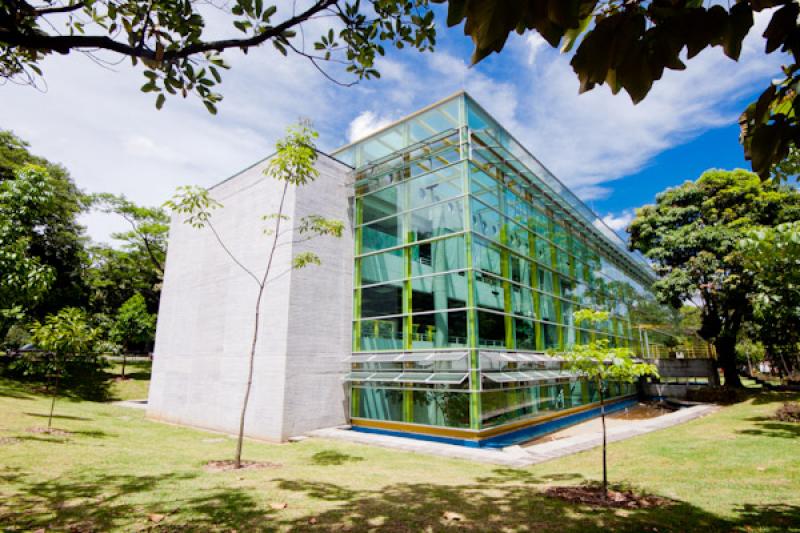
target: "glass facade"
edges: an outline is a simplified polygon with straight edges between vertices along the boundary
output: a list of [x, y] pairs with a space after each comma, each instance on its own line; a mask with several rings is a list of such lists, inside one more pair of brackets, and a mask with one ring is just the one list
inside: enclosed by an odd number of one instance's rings
[[[652, 299], [648, 289], [654, 277], [644, 260], [627, 252], [622, 241], [466, 94], [459, 94], [333, 154], [355, 168], [355, 245], [352, 382], [352, 419], [483, 430], [591, 404], [597, 400], [596, 387], [562, 371], [558, 357], [548, 355], [595, 338], [607, 338], [611, 345], [641, 351], [634, 313], [639, 301]], [[610, 311], [610, 319], [597, 327], [575, 323], [573, 312], [584, 307]], [[618, 398], [635, 392], [628, 384], [608, 383], [609, 396]]]

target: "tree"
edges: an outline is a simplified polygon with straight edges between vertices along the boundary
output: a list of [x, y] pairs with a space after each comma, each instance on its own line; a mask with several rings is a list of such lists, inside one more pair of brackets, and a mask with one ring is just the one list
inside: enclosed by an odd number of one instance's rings
[[800, 220], [772, 227], [760, 227], [748, 232], [739, 243], [742, 252], [745, 274], [751, 277], [754, 287], [751, 298], [757, 334], [766, 350], [765, 357], [788, 376], [799, 367], [798, 348], [800, 344]]
[[[607, 472], [607, 441], [605, 417], [605, 387], [609, 381], [632, 383], [645, 376], [659, 376], [656, 367], [651, 364], [636, 362], [633, 358], [633, 352], [626, 348], [610, 348], [608, 339], [601, 338], [584, 345], [576, 344], [568, 351], [560, 355], [564, 360], [564, 368], [576, 373], [594, 383], [599, 391], [601, 420], [603, 435], [602, 457], [603, 473], [602, 489], [604, 499], [607, 498], [608, 477]], [[574, 313], [575, 323], [589, 322], [595, 324], [601, 324], [608, 320], [610, 313], [584, 309]]]
[[122, 217], [131, 227], [131, 231], [114, 233], [111, 235], [113, 239], [121, 241], [126, 250], [141, 250], [149, 260], [153, 268], [163, 275], [164, 264], [169, 226], [169, 217], [163, 208], [139, 206], [128, 200], [122, 195], [115, 195], [108, 193], [93, 194], [90, 200], [93, 206], [102, 212], [116, 214]]
[[116, 241], [114, 246], [103, 244], [89, 246], [90, 266], [85, 276], [89, 291], [89, 305], [93, 312], [111, 316], [125, 302], [136, 294], [141, 294], [144, 298], [150, 313], [157, 313], [163, 275], [168, 233], [168, 216], [163, 208], [140, 206], [123, 197], [102, 192], [91, 196], [92, 206], [100, 211], [119, 215], [130, 224], [130, 231], [113, 233], [111, 237]]
[[800, 181], [800, 149], [798, 149], [796, 145], [792, 144], [789, 148], [788, 152], [784, 159], [774, 164], [772, 168], [771, 175], [774, 180], [781, 182], [788, 182], [791, 178]]
[[83, 307], [86, 303], [87, 291], [83, 276], [86, 261], [84, 228], [78, 223], [77, 218], [85, 209], [87, 200], [71, 179], [65, 169], [29, 152], [26, 143], [9, 132], [0, 132], [0, 220], [5, 220], [13, 229], [15, 237], [27, 240], [27, 254], [52, 271], [54, 278], [50, 287], [27, 313], [36, 318], [41, 318], [64, 307], [72, 306]]
[[637, 210], [635, 219], [629, 228], [631, 249], [641, 251], [649, 258], [660, 277], [654, 286], [657, 297], [664, 303], [679, 309], [687, 301], [697, 298], [701, 303], [701, 326], [697, 334], [715, 345], [719, 366], [724, 370], [726, 386], [741, 387], [737, 369], [735, 349], [739, 328], [751, 315], [750, 297], [754, 287], [752, 276], [746, 273], [738, 243], [748, 230], [756, 226], [773, 226], [782, 222], [800, 219], [800, 192], [789, 187], [761, 181], [757, 175], [743, 170], [728, 171], [708, 170], [695, 182], [686, 182], [681, 186], [669, 189], [656, 196], [656, 205], [647, 205]]
[[800, 105], [796, 89], [800, 76], [800, 4], [794, 0], [741, 0], [725, 4], [698, 0], [644, 1], [612, 0], [577, 0], [569, 2], [546, 0], [510, 1], [506, 0], [432, 0], [438, 3], [448, 2], [447, 25], [453, 26], [465, 21], [464, 33], [472, 38], [474, 44], [473, 63], [502, 50], [511, 32], [523, 33], [528, 30], [537, 32], [552, 46], [568, 52], [578, 45], [570, 62], [580, 82], [580, 91], [584, 92], [606, 83], [614, 94], [624, 89], [635, 103], [643, 100], [666, 69], [685, 70], [684, 57], [690, 59], [708, 47], [719, 46], [730, 59], [738, 60], [743, 40], [753, 25], [754, 14], [774, 8], [765, 33], [765, 54], [779, 50], [791, 54], [790, 65], [783, 67], [783, 79], [770, 84], [753, 104], [747, 107], [740, 120], [744, 151], [755, 172], [766, 178], [773, 164], [785, 158], [791, 144], [800, 140], [800, 119], [795, 111]]
[[[287, 136], [276, 144], [276, 153], [269, 162], [265, 174], [283, 183], [278, 211], [261, 217], [274, 226], [264, 230], [272, 238], [263, 273], [259, 275], [236, 258], [213, 225], [212, 211], [223, 206], [211, 197], [206, 189], [194, 187], [184, 187], [165, 205], [175, 213], [184, 216], [184, 222], [198, 229], [207, 227], [213, 234], [220, 247], [237, 266], [255, 282], [257, 290], [253, 319], [253, 332], [248, 360], [248, 371], [240, 414], [238, 436], [234, 462], [234, 468], [240, 468], [246, 414], [253, 380], [254, 362], [259, 335], [261, 305], [270, 277], [274, 255], [278, 246], [285, 243], [286, 231], [282, 231], [282, 225], [291, 219], [284, 212], [284, 205], [289, 187], [300, 187], [315, 179], [318, 173], [314, 165], [317, 159], [317, 152], [314, 142], [318, 135], [306, 123], [287, 129]], [[303, 240], [326, 235], [340, 238], [344, 229], [343, 221], [327, 219], [315, 214], [299, 219], [297, 228]], [[320, 258], [312, 252], [301, 252], [293, 257], [292, 268], [297, 269], [320, 263]]]
[[[283, 55], [290, 53], [309, 59], [325, 76], [320, 63], [333, 62], [354, 76], [356, 80], [379, 76], [374, 64], [376, 56], [385, 54], [384, 46], [409, 47], [423, 51], [432, 49], [435, 43], [433, 14], [428, 8], [428, 0], [313, 0], [300, 9], [295, 2], [290, 9], [267, 4], [260, 0], [238, 0], [217, 4], [196, 0], [173, 1], [169, 0], [47, 0], [33, 4], [25, 0], [7, 0], [0, 4], [0, 77], [33, 84], [42, 74], [41, 66], [45, 58], [53, 54], [65, 55], [73, 51], [86, 53], [96, 60], [95, 51], [105, 51], [143, 65], [146, 82], [141, 90], [156, 93], [156, 107], [162, 107], [166, 94], [196, 94], [213, 114], [221, 96], [211, 90], [221, 81], [220, 69], [228, 68], [220, 54], [227, 49], [238, 49], [246, 53], [250, 48], [270, 43]], [[206, 23], [206, 18], [224, 17], [228, 28], [236, 31], [236, 35], [219, 39], [220, 25]], [[331, 20], [330, 26], [317, 33], [311, 51], [305, 48], [320, 20]]]
[[85, 355], [89, 352], [98, 332], [91, 327], [84, 312], [76, 308], [66, 308], [53, 315], [48, 315], [43, 323], [35, 322], [31, 329], [33, 343], [44, 353], [33, 352], [29, 357], [39, 358], [34, 362], [45, 367], [44, 371], [53, 378], [52, 399], [48, 419], [48, 430], [52, 429], [52, 418], [60, 380], [63, 377], [68, 360]]
[[156, 324], [156, 315], [148, 312], [144, 297], [137, 293], [126, 301], [119, 309], [109, 332], [109, 339], [113, 342], [119, 344], [122, 349], [123, 362], [121, 376], [125, 378], [125, 371], [127, 354], [134, 348], [148, 347], [153, 342]]

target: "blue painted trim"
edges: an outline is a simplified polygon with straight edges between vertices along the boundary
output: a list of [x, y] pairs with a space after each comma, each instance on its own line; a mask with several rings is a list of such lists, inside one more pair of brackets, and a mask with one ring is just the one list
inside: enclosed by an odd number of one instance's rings
[[[408, 431], [387, 430], [360, 426], [351, 426], [353, 431], [407, 438], [412, 438], [427, 441], [458, 445], [475, 448], [485, 447], [490, 448], [501, 448], [522, 443], [569, 426], [600, 416], [600, 407], [573, 414], [492, 437], [480, 440], [462, 439], [430, 435]], [[615, 402], [604, 406], [607, 414], [619, 411], [637, 404], [638, 400], [634, 398]]]
[[[485, 439], [479, 442], [481, 447], [496, 448], [502, 448], [522, 443], [561, 429], [599, 416], [601, 408], [597, 407], [589, 410], [569, 415], [545, 422]], [[616, 402], [605, 406], [605, 412], [608, 414], [619, 411], [637, 404], [638, 399], [630, 399]]]
[[478, 440], [459, 439], [450, 437], [444, 437], [411, 432], [387, 430], [360, 426], [350, 426], [353, 431], [376, 434], [415, 439], [442, 443], [459, 445], [463, 446], [477, 448], [481, 446]]

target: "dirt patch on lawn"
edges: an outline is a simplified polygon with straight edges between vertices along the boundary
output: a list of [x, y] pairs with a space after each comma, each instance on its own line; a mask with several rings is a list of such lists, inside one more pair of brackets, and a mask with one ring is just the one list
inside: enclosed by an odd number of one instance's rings
[[0, 437], [0, 446], [5, 445], [11, 445], [16, 444], [21, 442], [20, 439], [12, 437]]
[[800, 403], [794, 402], [788, 402], [776, 411], [774, 418], [779, 421], [785, 422], [800, 423]]
[[35, 427], [31, 427], [24, 430], [29, 433], [38, 434], [44, 434], [53, 436], [66, 438], [72, 436], [72, 433], [66, 430], [59, 429], [55, 428]]
[[652, 495], [641, 495], [628, 490], [616, 490], [609, 487], [607, 498], [603, 497], [602, 485], [590, 485], [566, 486], [557, 486], [548, 488], [544, 493], [549, 496], [573, 503], [588, 505], [594, 507], [601, 507], [635, 509], [671, 506], [675, 501], [665, 498]]
[[[204, 469], [209, 472], [218, 472], [236, 470], [234, 460], [213, 460], [206, 463], [205, 462]], [[241, 467], [237, 470], [245, 470], [271, 468], [279, 468], [283, 466], [277, 463], [254, 461], [241, 461]]]

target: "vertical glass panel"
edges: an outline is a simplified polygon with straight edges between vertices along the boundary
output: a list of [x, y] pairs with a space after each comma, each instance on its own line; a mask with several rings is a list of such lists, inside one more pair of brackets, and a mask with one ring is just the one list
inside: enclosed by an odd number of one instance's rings
[[392, 217], [362, 227], [362, 250], [366, 253], [400, 245], [403, 243], [403, 231], [400, 217]]
[[464, 226], [463, 216], [464, 212], [462, 199], [458, 199], [413, 211], [408, 214], [409, 220], [409, 230], [411, 242], [462, 231]]
[[530, 246], [529, 235], [526, 229], [521, 226], [512, 223], [507, 226], [509, 229], [507, 237], [507, 245], [516, 252], [524, 256], [528, 256], [530, 253]]
[[485, 204], [499, 210], [501, 208], [500, 195], [500, 184], [493, 178], [485, 173], [476, 166], [471, 164], [470, 167], [470, 188], [472, 195], [479, 199]]
[[530, 286], [531, 284], [531, 262], [513, 255], [510, 258], [511, 275], [513, 281]]
[[399, 314], [402, 313], [402, 301], [403, 293], [402, 282], [366, 287], [361, 289], [361, 317], [372, 317]]
[[547, 294], [540, 294], [539, 299], [541, 318], [543, 320], [554, 322], [558, 322], [558, 318], [556, 314], [554, 297]]
[[476, 306], [491, 309], [504, 310], [504, 292], [501, 279], [478, 272], [475, 272], [475, 280]]
[[467, 345], [467, 311], [454, 311], [412, 315], [410, 318], [412, 322], [412, 348], [417, 349], [434, 348], [463, 347]]
[[502, 216], [496, 211], [473, 199], [471, 201], [471, 215], [472, 229], [490, 239], [499, 241], [503, 224]]
[[532, 318], [534, 317], [533, 302], [533, 294], [531, 290], [527, 288], [514, 285], [511, 286], [512, 301], [512, 312], [516, 314]]
[[363, 197], [360, 200], [362, 204], [362, 222], [366, 223], [393, 215], [406, 209], [404, 205], [404, 185], [398, 184], [378, 191]]
[[557, 268], [561, 273], [569, 274], [570, 270], [569, 265], [569, 255], [564, 251], [560, 249], [556, 249], [556, 262]]
[[505, 321], [503, 315], [481, 311], [477, 311], [478, 331], [478, 343], [480, 347], [496, 348], [505, 346]]
[[558, 340], [558, 327], [552, 324], [542, 323], [543, 343], [545, 349], [559, 349]]
[[518, 318], [514, 318], [515, 338], [516, 349], [523, 350], [535, 350], [536, 346], [535, 329], [533, 321]]
[[411, 247], [411, 276], [418, 276], [441, 272], [466, 268], [466, 248], [464, 236], [455, 237], [418, 244]]
[[420, 207], [442, 201], [462, 194], [462, 165], [454, 165], [411, 180], [406, 183], [409, 190], [409, 209]]
[[413, 423], [450, 427], [469, 427], [469, 393], [458, 392], [424, 391], [414, 390], [413, 395]]
[[473, 264], [474, 268], [500, 275], [502, 274], [501, 265], [501, 254], [500, 249], [480, 239], [474, 239], [473, 250]]
[[403, 321], [402, 317], [394, 317], [375, 320], [364, 320], [360, 322], [360, 329], [361, 333], [360, 342], [360, 347], [362, 351], [394, 350], [401, 350], [403, 347]]
[[361, 278], [360, 283], [365, 284], [378, 283], [400, 279], [404, 277], [403, 254], [403, 249], [395, 249], [390, 251], [366, 256], [358, 260], [361, 262]]
[[359, 388], [358, 401], [358, 417], [376, 420], [397, 421], [403, 421], [403, 391], [388, 389], [383, 389], [372, 387]]
[[416, 278], [411, 281], [412, 287], [412, 313], [443, 310], [466, 307], [467, 299], [467, 276], [465, 272]]
[[546, 292], [550, 293], [554, 293], [553, 278], [553, 273], [549, 270], [542, 268], [538, 268], [539, 285], [539, 289]]
[[550, 266], [552, 261], [551, 250], [551, 246], [548, 242], [541, 238], [537, 238], [535, 242], [535, 259], [541, 264]]

